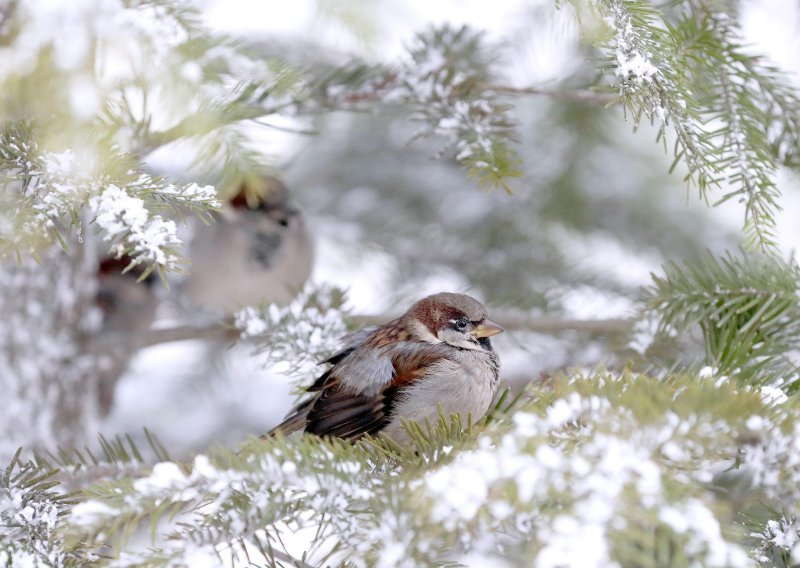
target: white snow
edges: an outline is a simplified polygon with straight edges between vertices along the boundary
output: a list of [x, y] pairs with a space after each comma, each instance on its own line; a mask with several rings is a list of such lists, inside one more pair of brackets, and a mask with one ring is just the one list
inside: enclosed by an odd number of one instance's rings
[[762, 400], [772, 405], [778, 405], [790, 400], [786, 394], [782, 389], [768, 385], [762, 385], [759, 390]]
[[145, 207], [143, 200], [131, 196], [122, 189], [114, 185], [110, 185], [98, 196], [91, 199], [89, 203], [95, 214], [97, 224], [107, 232], [106, 240], [111, 240], [132, 231], [141, 232], [149, 218], [149, 213]]
[[109, 505], [100, 501], [88, 499], [75, 505], [70, 512], [70, 522], [80, 526], [91, 526], [96, 524], [104, 519], [114, 515], [118, 511]]
[[136, 263], [154, 263], [167, 268], [173, 268], [179, 259], [172, 249], [180, 245], [175, 221], [165, 220], [159, 215], [150, 216], [142, 199], [130, 195], [124, 190], [115, 185], [111, 184], [97, 196], [90, 198], [89, 205], [94, 214], [97, 225], [105, 231], [104, 240], [114, 242], [125, 240], [132, 248], [131, 255]]
[[[676, 458], [687, 455], [676, 442], [689, 426], [669, 413], [663, 423], [630, 429], [632, 416], [611, 405], [608, 400], [574, 394], [552, 402], [543, 416], [520, 411], [513, 416], [514, 428], [496, 443], [485, 437], [479, 440], [477, 449], [459, 453], [453, 462], [425, 476], [424, 493], [431, 506], [431, 518], [453, 531], [481, 531], [490, 534], [499, 523], [508, 526], [508, 516], [522, 516], [526, 507], [502, 508], [502, 495], [515, 495], [537, 513], [533, 519], [518, 519], [518, 526], [534, 525], [524, 532], [544, 544], [533, 562], [536, 566], [555, 567], [611, 566], [608, 532], [618, 530], [621, 501], [633, 497], [642, 509], [652, 511], [660, 520], [688, 538], [688, 549], [703, 558], [703, 566], [749, 566], [749, 557], [740, 547], [722, 536], [719, 524], [708, 503], [695, 498], [671, 503], [662, 484], [662, 464], [659, 459], [660, 447], [669, 443], [673, 449], [666, 451]], [[562, 504], [554, 515], [547, 505], [555, 501]], [[613, 424], [614, 433], [601, 431]], [[460, 500], [456, 495], [469, 496]]]
[[[680, 431], [677, 425], [660, 426], [629, 441], [608, 433], [570, 452], [542, 443], [531, 453], [525, 444], [540, 436], [570, 436], [570, 427], [580, 431], [614, 409], [607, 399], [574, 395], [556, 402], [541, 416], [528, 412], [515, 414], [512, 431], [498, 443], [482, 438], [476, 450], [459, 453], [454, 462], [430, 473], [420, 491], [434, 502], [430, 515], [445, 523], [471, 523], [482, 517], [506, 522], [514, 513], [509, 503], [494, 500], [483, 510], [493, 489], [505, 485], [516, 488], [524, 500], [536, 504], [577, 480], [575, 511], [555, 516], [551, 525], [538, 526], [536, 516], [517, 515], [514, 525], [527, 532], [534, 525], [550, 540], [537, 559], [538, 566], [608, 566], [607, 524], [627, 486], [674, 531], [695, 535], [691, 545], [705, 551], [708, 566], [748, 565], [742, 551], [724, 540], [710, 505], [697, 499], [683, 504], [660, 503], [661, 481], [656, 451], [647, 441]], [[120, 12], [120, 3], [109, 0], [83, 0], [65, 3], [27, 0], [19, 8], [36, 15], [33, 26], [0, 51], [0, 78], [32, 68], [41, 49], [52, 43], [56, 66], [63, 71], [85, 69], [91, 50], [82, 22], [92, 20], [101, 36], [97, 76], [79, 73], [65, 87], [73, 114], [85, 121], [95, 115], [110, 87], [129, 80], [136, 70], [130, 60], [152, 61], [156, 58], [139, 50], [141, 35], [157, 38], [164, 58], [187, 37], [179, 25], [154, 18], [156, 6], [146, 6], [132, 12]], [[141, 260], [170, 267], [175, 259], [170, 249], [180, 244], [174, 223], [148, 211], [142, 200], [111, 184], [90, 200], [98, 223], [108, 241], [123, 239]], [[267, 333], [291, 320], [282, 357], [297, 357], [300, 349], [312, 359], [333, 348], [344, 327], [339, 311], [305, 310], [298, 304], [288, 308], [251, 309], [243, 314], [240, 327], [248, 337]], [[770, 494], [797, 503], [797, 490], [783, 496], [784, 488], [800, 487], [800, 478], [776, 479], [775, 470], [799, 471], [800, 434], [771, 431], [768, 419], [754, 414], [744, 426], [763, 437], [745, 451], [744, 460]], [[322, 249], [328, 266], [317, 270], [316, 281], [338, 278], [351, 284], [358, 266], [358, 281], [351, 286], [352, 304], [367, 312], [386, 310], [392, 258], [381, 251], [371, 251], [364, 262], [328, 254], [330, 247]], [[660, 260], [655, 254], [638, 254], [601, 234], [579, 243], [567, 243], [586, 269], [601, 269], [623, 284], [649, 282], [649, 273]], [[418, 2], [390, 8], [404, 15], [398, 21], [414, 25], [386, 26], [386, 36], [394, 41], [425, 18], [450, 21], [463, 20], [498, 30], [520, 6], [498, 6], [476, 1], [435, 4]], [[285, 6], [281, 17], [262, 18], [258, 14], [274, 15], [274, 7], [217, 2], [206, 15], [214, 25], [284, 33], [303, 29], [315, 16], [311, 1]], [[191, 483], [206, 483], [223, 496], [227, 487], [242, 481], [235, 476], [226, 476], [201, 455], [188, 476], [173, 462], [155, 465], [152, 474], [137, 481], [136, 490], [153, 495], [187, 489]], [[369, 489], [328, 479], [302, 478], [294, 461], [273, 464], [276, 479], [317, 497], [315, 504], [336, 507], [336, 491], [370, 498]], [[630, 306], [624, 298], [597, 294], [589, 287], [579, 287], [564, 295], [568, 314], [578, 317], [613, 317], [627, 314]], [[622, 28], [617, 45], [617, 75], [639, 85], [650, 82], [659, 74], [649, 55], [628, 46]], [[130, 410], [144, 398], [152, 405], [176, 392], [154, 380], [138, 382], [131, 376], [119, 402]], [[485, 110], [485, 101], [473, 101], [472, 106], [454, 105], [453, 115], [437, 123], [439, 133], [448, 137], [466, 127], [480, 131], [483, 126], [474, 117]], [[788, 552], [793, 561], [800, 563], [797, 520], [770, 520], [765, 540]], [[20, 493], [10, 492], [0, 499], [0, 515], [9, 511], [28, 524], [38, 520], [51, 529], [56, 519], [52, 510], [21, 505]], [[53, 183], [41, 199], [40, 210], [47, 218], [80, 195], [77, 184]], [[196, 408], [159, 414], [164, 430], [185, 428], [192, 409], [196, 422], [213, 427], [220, 411], [207, 412]], [[89, 500], [74, 508], [71, 519], [78, 524], [93, 524], [116, 514], [114, 508]], [[45, 155], [47, 172], [56, 178], [76, 175], [74, 154], [65, 152]], [[215, 199], [213, 187], [163, 187], [164, 195], [179, 194], [202, 202]], [[189, 565], [202, 565], [216, 559], [215, 550], [186, 544], [182, 559]], [[795, 51], [784, 47], [795, 43], [775, 32], [772, 19], [761, 31], [762, 38], [773, 38], [775, 52], [791, 53], [789, 64], [796, 64]], [[396, 532], [384, 533], [386, 563], [403, 558], [406, 544]], [[411, 90], [421, 99], [447, 95], [434, 80], [416, 77]], [[275, 401], [253, 402], [275, 391], [276, 385], [243, 392], [240, 384], [238, 396], [261, 409]], [[670, 460], [686, 460], [690, 450], [672, 439], [660, 446], [660, 452]], [[458, 148], [457, 157], [463, 161], [486, 149], [486, 138]], [[761, 387], [760, 394], [769, 404], [781, 405], [787, 397], [775, 387]], [[39, 369], [31, 362], [21, 362], [21, 369], [2, 369], [24, 378], [35, 377]], [[70, 345], [44, 345], [37, 351], [56, 362], [61, 349], [68, 353]], [[774, 13], [797, 9], [790, 0], [761, 2]], [[458, 282], [458, 275], [433, 275], [423, 288], [441, 286], [441, 282]], [[442, 54], [432, 53], [421, 68], [423, 75], [436, 70]], [[172, 123], [177, 117], [163, 109], [153, 119], [158, 126]], [[197, 80], [198, 68], [181, 66], [182, 79]], [[18, 551], [10, 560], [14, 566], [36, 561]], [[466, 557], [482, 562], [497, 550], [479, 550]], [[357, 477], [361, 465], [345, 463], [341, 471]], [[189, 351], [171, 347], [173, 358], [189, 357]], [[12, 416], [31, 414], [30, 408], [8, 409]], [[704, 378], [716, 378], [717, 370], [709, 367], [700, 372]], [[386, 519], [387, 527], [403, 526], [404, 519]], [[46, 310], [31, 301], [29, 316]], [[649, 330], [644, 330], [639, 346], [646, 347]], [[0, 565], [10, 561], [7, 553], [0, 551]], [[269, 485], [253, 483], [255, 495]], [[334, 495], [319, 495], [332, 487]]]
[[134, 489], [138, 492], [147, 494], [160, 493], [165, 489], [169, 495], [174, 490], [181, 489], [186, 485], [188, 478], [181, 470], [178, 465], [172, 462], [162, 462], [154, 465], [150, 476], [139, 478], [134, 483]]

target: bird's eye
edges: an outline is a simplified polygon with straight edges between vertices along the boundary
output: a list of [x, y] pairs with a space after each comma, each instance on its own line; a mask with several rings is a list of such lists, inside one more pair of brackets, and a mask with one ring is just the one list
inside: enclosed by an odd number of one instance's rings
[[457, 330], [462, 331], [466, 330], [467, 327], [469, 323], [468, 319], [464, 317], [462, 317], [455, 321], [454, 325]]

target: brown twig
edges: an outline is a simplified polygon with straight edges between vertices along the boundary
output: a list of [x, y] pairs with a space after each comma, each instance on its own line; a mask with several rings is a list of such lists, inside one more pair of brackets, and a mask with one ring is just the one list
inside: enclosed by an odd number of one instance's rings
[[609, 106], [621, 99], [618, 95], [587, 90], [562, 90], [548, 89], [533, 87], [515, 87], [504, 85], [493, 85], [486, 85], [485, 88], [500, 93], [520, 95], [540, 95], [566, 101], [588, 103], [604, 106]]
[[138, 348], [143, 348], [166, 343], [188, 340], [233, 341], [239, 337], [240, 333], [232, 326], [231, 322], [222, 321], [224, 322], [216, 322], [203, 326], [190, 325], [167, 328], [157, 328], [151, 330], [139, 340]]
[[[557, 334], [571, 331], [596, 335], [625, 333], [630, 330], [633, 322], [628, 319], [565, 319], [528, 315], [510, 312], [493, 313], [493, 318], [509, 331], [530, 331], [549, 334]], [[188, 340], [234, 341], [239, 337], [239, 333], [232, 325], [230, 321], [221, 321], [202, 326], [191, 325], [149, 330], [148, 334], [141, 338], [137, 346], [139, 349], [165, 343]], [[380, 315], [352, 315], [347, 318], [358, 327], [383, 324], [395, 318], [398, 314], [382, 314]]]
[[[633, 324], [632, 320], [619, 318], [609, 319], [565, 319], [521, 314], [517, 312], [492, 311], [492, 319], [498, 322], [508, 331], [519, 331], [523, 330], [553, 334], [571, 331], [575, 331], [593, 334], [611, 334], [628, 332]], [[347, 318], [360, 326], [373, 325], [379, 325], [391, 320], [398, 315], [384, 315], [375, 316], [369, 315], [354, 315]]]

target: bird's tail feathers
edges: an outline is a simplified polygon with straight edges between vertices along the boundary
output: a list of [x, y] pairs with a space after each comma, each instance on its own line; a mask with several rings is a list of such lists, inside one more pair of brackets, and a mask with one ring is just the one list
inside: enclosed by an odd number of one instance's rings
[[311, 406], [311, 400], [302, 403], [290, 412], [282, 422], [263, 435], [262, 438], [268, 438], [280, 434], [286, 437], [296, 432], [304, 430], [306, 425], [306, 418]]

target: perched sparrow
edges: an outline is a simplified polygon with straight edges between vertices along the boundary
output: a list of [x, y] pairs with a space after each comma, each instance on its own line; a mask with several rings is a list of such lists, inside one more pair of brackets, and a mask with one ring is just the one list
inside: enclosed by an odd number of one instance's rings
[[151, 274], [142, 281], [137, 281], [143, 273], [144, 267], [136, 267], [124, 273], [123, 272], [130, 262], [130, 257], [124, 256], [120, 258], [106, 258], [100, 262], [97, 275], [98, 289], [95, 302], [102, 312], [102, 324], [94, 343], [98, 356], [98, 402], [101, 416], [106, 416], [110, 411], [113, 403], [116, 384], [126, 369], [131, 358], [137, 349], [140, 336], [147, 332], [154, 320], [159, 301], [154, 286], [158, 276]]
[[346, 337], [344, 348], [324, 362], [332, 365], [308, 390], [313, 395], [298, 405], [270, 434], [277, 432], [287, 435], [297, 431], [355, 439], [367, 434], [383, 432], [396, 440], [404, 440], [406, 436], [400, 420], [436, 422], [440, 406], [446, 417], [457, 411], [465, 422], [469, 414], [474, 420], [484, 415], [493, 399], [499, 376], [499, 358], [492, 348], [489, 337], [502, 332], [504, 328], [487, 318], [486, 307], [470, 296], [452, 293], [439, 293], [420, 300], [401, 317], [380, 327], [365, 328]]
[[149, 329], [155, 317], [158, 301], [154, 288], [157, 277], [153, 272], [143, 280], [139, 281], [145, 267], [137, 266], [123, 274], [123, 270], [130, 264], [130, 257], [123, 256], [119, 258], [110, 257], [101, 260], [98, 267], [98, 289], [95, 301], [102, 313], [101, 333], [105, 335], [110, 334], [120, 334], [137, 335]]
[[184, 289], [189, 298], [197, 305], [230, 312], [244, 306], [268, 302], [286, 304], [301, 290], [311, 271], [313, 257], [311, 240], [299, 211], [290, 205], [288, 191], [281, 182], [273, 178], [261, 177], [244, 181], [238, 191], [219, 213], [213, 213], [214, 222], [207, 226], [198, 225], [190, 249], [191, 268]]

